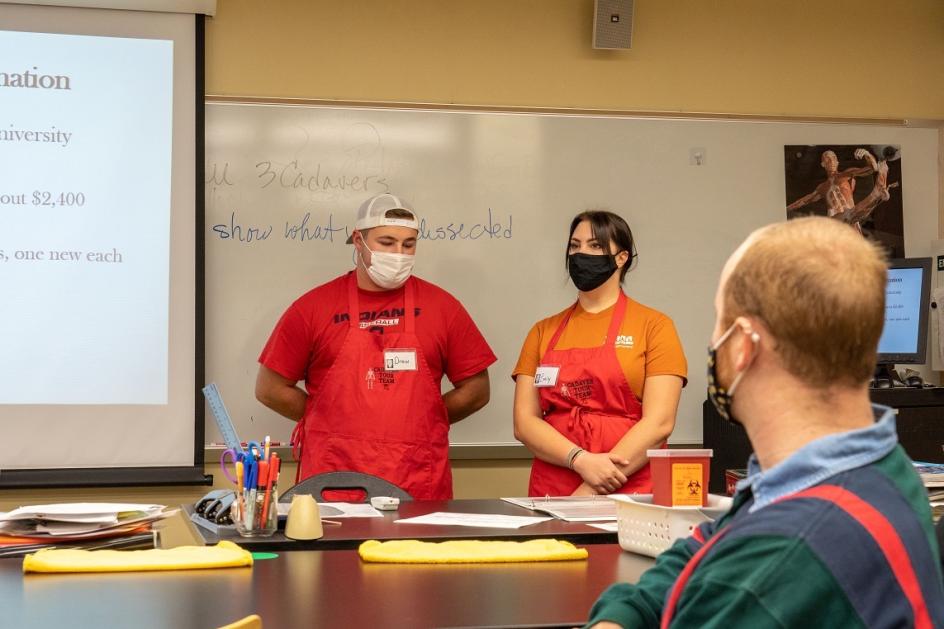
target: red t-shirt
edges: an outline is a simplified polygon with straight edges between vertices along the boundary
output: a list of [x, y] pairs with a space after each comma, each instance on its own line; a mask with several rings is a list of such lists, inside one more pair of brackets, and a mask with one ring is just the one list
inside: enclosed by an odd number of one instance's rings
[[[260, 363], [290, 380], [305, 380], [308, 394], [315, 394], [319, 385], [336, 359], [348, 329], [348, 273], [309, 291], [294, 302], [281, 317], [259, 358]], [[419, 278], [415, 278], [415, 330], [423, 352], [436, 383], [445, 375], [454, 383], [479, 373], [496, 361], [496, 357], [462, 304], [446, 291]], [[404, 291], [403, 287], [389, 291], [369, 291], [358, 289], [361, 327], [378, 334], [400, 332], [404, 325]]]

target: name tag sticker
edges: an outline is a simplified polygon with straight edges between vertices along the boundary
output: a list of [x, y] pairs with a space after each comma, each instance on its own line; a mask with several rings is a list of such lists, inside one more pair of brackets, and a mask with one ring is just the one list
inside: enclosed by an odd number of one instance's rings
[[538, 388], [547, 387], [552, 387], [556, 385], [560, 368], [559, 366], [540, 365], [536, 371], [534, 379], [534, 386]]
[[384, 351], [384, 369], [387, 371], [414, 371], [418, 370], [417, 363], [416, 349], [390, 349]]

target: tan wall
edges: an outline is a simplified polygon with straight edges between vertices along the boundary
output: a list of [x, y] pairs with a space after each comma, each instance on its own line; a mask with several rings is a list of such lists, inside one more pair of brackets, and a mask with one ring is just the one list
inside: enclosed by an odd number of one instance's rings
[[[6, 511], [23, 505], [70, 501], [90, 502], [95, 501], [129, 501], [177, 506], [184, 503], [193, 503], [212, 488], [202, 487], [169, 487], [74, 489], [7, 490], [0, 492], [0, 511]], [[530, 460], [490, 461], [473, 461], [463, 460], [453, 462], [455, 498], [486, 498], [506, 496], [523, 496], [527, 494], [527, 486]], [[214, 487], [230, 487], [217, 464], [206, 466], [206, 472], [214, 476]], [[283, 468], [280, 485], [287, 487], [294, 483], [295, 469], [294, 463], [286, 463]]]
[[591, 47], [592, 0], [280, 0], [219, 0], [218, 14], [207, 26], [207, 91], [211, 94], [532, 106], [558, 106], [803, 115], [944, 118], [944, 3], [936, 0], [636, 0], [634, 48], [628, 52], [594, 51]]
[[[207, 94], [327, 99], [710, 112], [779, 115], [944, 119], [944, 3], [939, 0], [834, 0], [637, 0], [633, 50], [626, 52], [595, 51], [590, 47], [593, 0], [266, 0], [219, 0], [218, 15], [207, 22]], [[457, 497], [483, 497], [525, 493], [528, 461], [460, 461], [455, 465], [455, 489]], [[37, 501], [129, 498], [171, 504], [193, 500], [207, 489], [154, 488], [150, 489], [7, 491], [0, 493], [0, 508]]]

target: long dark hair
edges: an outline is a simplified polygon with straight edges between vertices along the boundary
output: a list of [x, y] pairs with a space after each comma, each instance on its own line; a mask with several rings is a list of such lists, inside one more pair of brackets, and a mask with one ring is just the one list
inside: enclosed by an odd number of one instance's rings
[[627, 251], [630, 257], [626, 264], [620, 270], [620, 283], [622, 283], [626, 274], [635, 264], [638, 257], [634, 237], [628, 224], [622, 217], [612, 212], [604, 210], [585, 210], [576, 215], [571, 222], [568, 239], [568, 243], [565, 248], [565, 269], [569, 263], [569, 243], [578, 225], [584, 221], [589, 221], [593, 236], [609, 256], [611, 249], [611, 243], [616, 245], [617, 252]]

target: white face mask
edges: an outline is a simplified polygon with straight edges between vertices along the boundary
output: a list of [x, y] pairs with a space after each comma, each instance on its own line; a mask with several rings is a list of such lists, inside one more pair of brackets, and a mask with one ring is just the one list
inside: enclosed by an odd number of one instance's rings
[[399, 288], [405, 283], [412, 273], [416, 255], [371, 251], [364, 242], [364, 248], [371, 253], [371, 265], [368, 267], [361, 256], [361, 261], [374, 283], [383, 288], [389, 290]]

